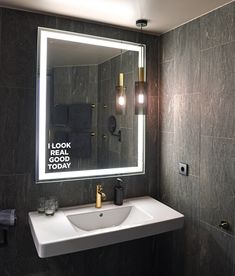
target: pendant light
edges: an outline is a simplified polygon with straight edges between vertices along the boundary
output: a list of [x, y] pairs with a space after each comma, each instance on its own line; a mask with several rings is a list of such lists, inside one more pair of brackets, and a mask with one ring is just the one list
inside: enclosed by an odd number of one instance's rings
[[119, 75], [119, 83], [116, 87], [116, 113], [121, 115], [125, 115], [126, 107], [126, 87], [124, 85], [124, 75], [125, 74], [121, 73]]
[[118, 84], [116, 87], [116, 114], [123, 115], [125, 115], [126, 107], [126, 87], [124, 85], [124, 73], [121, 72], [122, 68], [122, 49], [121, 52], [120, 69]]
[[142, 43], [142, 28], [147, 26], [147, 20], [143, 19], [141, 19], [136, 21], [136, 26], [141, 28], [141, 47], [140, 58], [141, 60], [140, 65], [138, 69], [138, 81], [135, 82], [135, 114], [138, 115], [145, 115], [147, 112], [147, 84], [145, 81], [145, 69], [143, 64], [144, 56], [143, 58], [144, 51], [144, 47]]

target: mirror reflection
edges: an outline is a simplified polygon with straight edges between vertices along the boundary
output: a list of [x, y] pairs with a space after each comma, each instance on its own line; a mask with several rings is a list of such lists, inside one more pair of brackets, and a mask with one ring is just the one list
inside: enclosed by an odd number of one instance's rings
[[[39, 33], [40, 48], [39, 67], [39, 82], [38, 99], [40, 103], [39, 107], [38, 152], [38, 165], [37, 169], [38, 181], [71, 178], [85, 178], [118, 175], [129, 173], [144, 173], [144, 116], [135, 114], [134, 98], [135, 94], [135, 81], [138, 77], [140, 46], [107, 40], [112, 46], [106, 46], [103, 38], [99, 40], [95, 37], [81, 35], [51, 30], [40, 28]], [[120, 73], [122, 73], [122, 84], [125, 88], [125, 111], [120, 113], [116, 108], [117, 87], [120, 83]], [[45, 140], [41, 139], [42, 131], [45, 131]], [[42, 122], [42, 115], [43, 111], [45, 115], [44, 126]], [[44, 58], [42, 50], [46, 51], [46, 62]], [[45, 75], [45, 92], [43, 88], [44, 73]], [[45, 106], [44, 112], [41, 108], [44, 102]], [[47, 70], [43, 72], [43, 64]], [[89, 38], [85, 43], [83, 39]], [[43, 50], [43, 42], [46, 47]], [[43, 101], [42, 93], [45, 93]], [[46, 38], [42, 37], [44, 33]]]

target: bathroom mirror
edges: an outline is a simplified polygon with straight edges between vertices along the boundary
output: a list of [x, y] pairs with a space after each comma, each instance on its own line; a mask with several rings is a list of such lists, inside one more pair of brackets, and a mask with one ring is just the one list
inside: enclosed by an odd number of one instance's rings
[[[135, 115], [134, 98], [134, 91], [135, 83], [138, 79], [138, 67], [145, 66], [145, 45], [105, 38], [38, 27], [37, 94], [37, 122], [36, 145], [36, 182], [50, 182], [80, 179], [98, 178], [139, 174], [143, 174], [145, 170], [145, 115]], [[126, 110], [125, 115], [115, 114], [116, 88], [120, 72], [124, 73], [124, 84], [126, 88]], [[108, 122], [111, 115], [116, 119], [116, 129], [121, 136], [121, 140], [109, 131]]]

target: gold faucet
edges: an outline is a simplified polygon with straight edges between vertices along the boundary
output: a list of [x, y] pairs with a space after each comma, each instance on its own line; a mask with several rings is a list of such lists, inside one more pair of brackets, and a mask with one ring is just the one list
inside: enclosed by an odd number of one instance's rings
[[96, 203], [95, 207], [97, 208], [101, 208], [102, 206], [102, 200], [105, 200], [106, 198], [106, 196], [104, 192], [103, 194], [103, 189], [101, 185], [97, 185], [96, 188]]

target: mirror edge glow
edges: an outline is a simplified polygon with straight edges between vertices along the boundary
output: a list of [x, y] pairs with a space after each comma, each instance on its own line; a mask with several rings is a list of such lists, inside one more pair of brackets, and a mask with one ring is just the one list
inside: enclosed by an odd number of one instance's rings
[[[102, 46], [128, 50], [137, 51], [139, 56], [139, 66], [143, 64], [146, 69], [146, 60], [145, 56], [146, 52], [146, 47], [137, 43], [129, 42], [83, 34], [57, 30], [42, 27], [38, 27], [37, 60], [37, 86], [36, 129], [36, 183], [67, 181], [80, 180], [96, 178], [103, 178], [134, 175], [145, 174], [145, 115], [138, 115], [138, 165], [134, 167], [126, 167], [103, 169], [61, 172], [46, 173], [45, 169], [46, 161], [46, 88], [47, 64], [47, 39], [50, 38], [73, 41], [74, 42], [85, 43]], [[143, 54], [141, 57], [141, 48], [142, 47]], [[146, 71], [145, 73], [145, 79], [146, 77]]]

